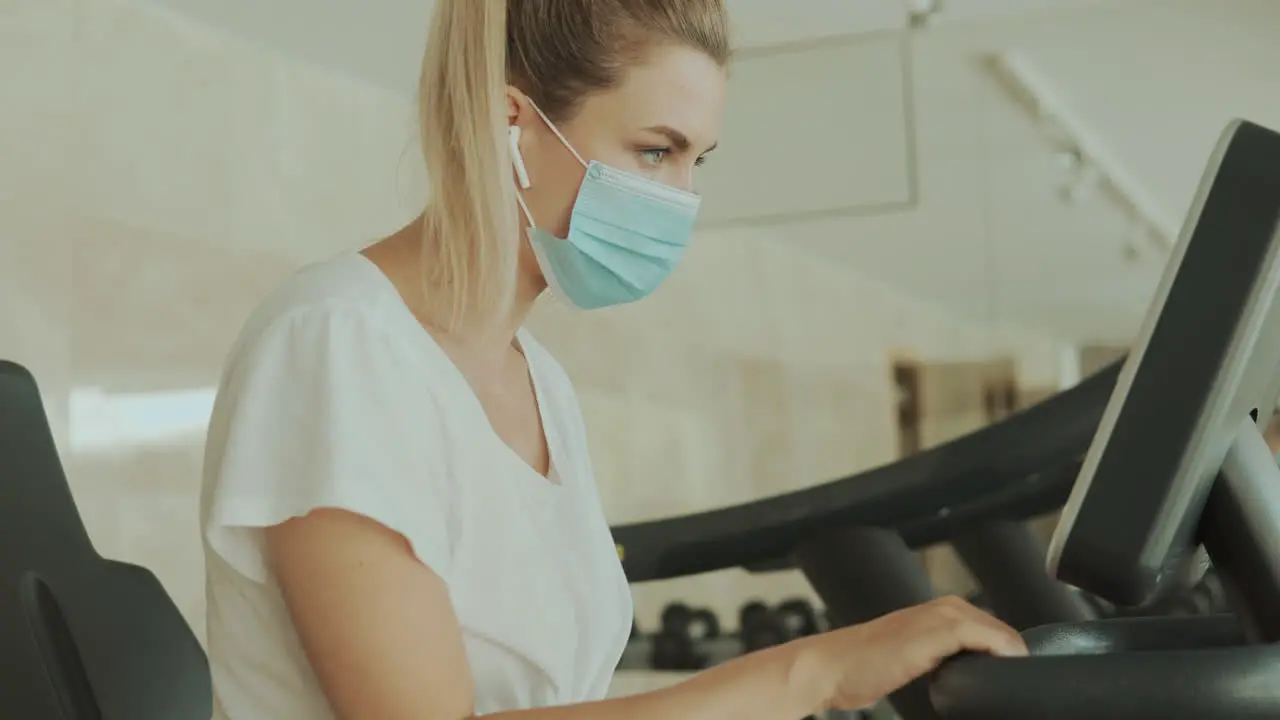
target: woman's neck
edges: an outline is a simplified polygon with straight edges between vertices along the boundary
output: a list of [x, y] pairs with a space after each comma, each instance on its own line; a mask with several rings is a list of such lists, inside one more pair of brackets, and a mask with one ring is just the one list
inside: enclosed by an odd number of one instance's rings
[[487, 327], [462, 327], [447, 331], [430, 321], [430, 289], [424, 287], [421, 278], [422, 244], [422, 218], [418, 218], [395, 233], [365, 249], [362, 253], [386, 274], [412, 312], [439, 343], [456, 356], [455, 361], [462, 361], [481, 372], [502, 367], [509, 357], [518, 331], [525, 324], [534, 304], [546, 286], [531, 250], [523, 243], [519, 255], [516, 290], [512, 305], [503, 318]]

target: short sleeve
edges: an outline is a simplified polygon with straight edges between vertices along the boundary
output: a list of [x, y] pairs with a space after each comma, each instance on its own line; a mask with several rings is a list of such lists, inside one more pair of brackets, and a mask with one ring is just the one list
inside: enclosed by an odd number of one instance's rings
[[260, 583], [269, 577], [264, 548], [263, 529], [321, 508], [343, 509], [371, 518], [404, 536], [420, 559], [447, 580], [450, 568], [451, 491], [445, 458], [441, 418], [423, 365], [404, 338], [357, 309], [307, 308], [276, 319], [232, 356], [215, 407], [205, 459], [205, 535], [210, 547], [234, 569]]

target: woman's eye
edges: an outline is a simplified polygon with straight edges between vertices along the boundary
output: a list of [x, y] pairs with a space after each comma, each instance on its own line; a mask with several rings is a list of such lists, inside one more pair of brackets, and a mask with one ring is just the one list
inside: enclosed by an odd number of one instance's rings
[[653, 167], [659, 166], [665, 158], [669, 151], [664, 148], [652, 148], [643, 150], [642, 149], [641, 154], [647, 164]]

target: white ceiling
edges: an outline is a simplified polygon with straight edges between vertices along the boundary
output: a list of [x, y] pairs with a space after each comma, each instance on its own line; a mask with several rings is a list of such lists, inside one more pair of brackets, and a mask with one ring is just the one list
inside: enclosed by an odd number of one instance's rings
[[1055, 189], [1065, 173], [1028, 114], [976, 67], [978, 54], [1013, 48], [1028, 59], [1045, 85], [1071, 112], [1082, 133], [1132, 179], [1164, 226], [1180, 226], [1213, 144], [1229, 120], [1238, 115], [1280, 129], [1280, 97], [1273, 70], [1280, 65], [1280, 45], [1273, 40], [1280, 23], [1280, 4], [1271, 0], [1128, 0], [1099, 7], [1006, 18], [918, 35], [914, 46], [922, 200], [914, 212], [793, 224], [774, 230], [787, 241], [970, 313], [1012, 318], [1078, 340], [1124, 342], [1136, 329], [1164, 265], [1164, 255], [1151, 251], [1131, 262], [1123, 259], [1123, 247], [1138, 230], [1115, 206], [1095, 196], [1068, 206]]
[[[905, 207], [889, 201], [857, 213], [855, 205], [901, 194], [905, 164], [860, 164], [861, 178], [832, 162], [836, 123], [818, 123], [828, 95], [817, 86], [812, 98], [792, 100], [791, 114], [816, 124], [779, 136], [776, 118], [729, 117], [725, 137], [771, 132], [791, 143], [775, 141], [779, 182], [810, 181], [812, 191], [830, 191], [834, 181], [848, 192], [844, 203], [823, 199], [824, 213], [802, 204], [815, 193], [793, 186], [780, 222], [711, 232], [726, 243], [741, 233], [761, 233], [973, 315], [1012, 319], [1074, 339], [1122, 341], [1137, 326], [1164, 260], [1154, 251], [1127, 262], [1121, 253], [1131, 226], [1114, 205], [1094, 196], [1068, 206], [1055, 191], [1063, 175], [1055, 154], [1024, 110], [988, 77], [978, 60], [984, 54], [1016, 48], [1069, 108], [1092, 144], [1106, 152], [1171, 224], [1180, 221], [1207, 154], [1223, 124], [1236, 114], [1280, 127], [1280, 93], [1275, 92], [1274, 68], [1280, 66], [1280, 48], [1271, 29], [1280, 26], [1280, 3], [1273, 0], [944, 0], [928, 29], [909, 35], [914, 121], [908, 136], [898, 131], [902, 116], [868, 115], [868, 96], [901, 112], [902, 69], [894, 53], [877, 60], [873, 45], [894, 37], [878, 31], [905, 29], [911, 8], [928, 6], [928, 0], [729, 0], [739, 47], [752, 50], [744, 56], [805, 47], [820, 38], [842, 36], [860, 61], [857, 72], [830, 80], [853, 129], [864, 134], [841, 151], [861, 158], [883, 139], [888, 149], [913, 145], [919, 197]], [[149, 0], [279, 51], [401, 94], [412, 93], [432, 0]], [[735, 164], [733, 143], [726, 142], [716, 163]]]
[[[400, 92], [413, 92], [434, 0], [177, 0], [146, 0], [230, 31], [271, 48]], [[929, 0], [728, 0], [738, 48], [748, 48], [905, 27], [910, 8], [929, 5]], [[944, 10], [937, 16], [944, 20], [969, 20], [1043, 9], [1094, 4], [1103, 0], [938, 0]]]

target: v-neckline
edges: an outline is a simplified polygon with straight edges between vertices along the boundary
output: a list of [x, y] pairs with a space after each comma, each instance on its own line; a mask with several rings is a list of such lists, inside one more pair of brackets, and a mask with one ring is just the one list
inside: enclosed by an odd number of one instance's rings
[[522, 327], [517, 330], [514, 338], [515, 348], [523, 359], [530, 383], [547, 453], [547, 473], [543, 475], [501, 437], [489, 419], [478, 395], [462, 371], [430, 332], [416, 317], [391, 279], [376, 263], [361, 252], [354, 252], [357, 261], [375, 274], [383, 287], [393, 295], [398, 308], [417, 329], [424, 344], [448, 370], [461, 385], [479, 423], [483, 425], [490, 437], [508, 457], [530, 474], [537, 483], [527, 483], [558, 490], [564, 486], [565, 480], [556, 450], [558, 437], [547, 411], [544, 389], [530, 354], [526, 330]]

